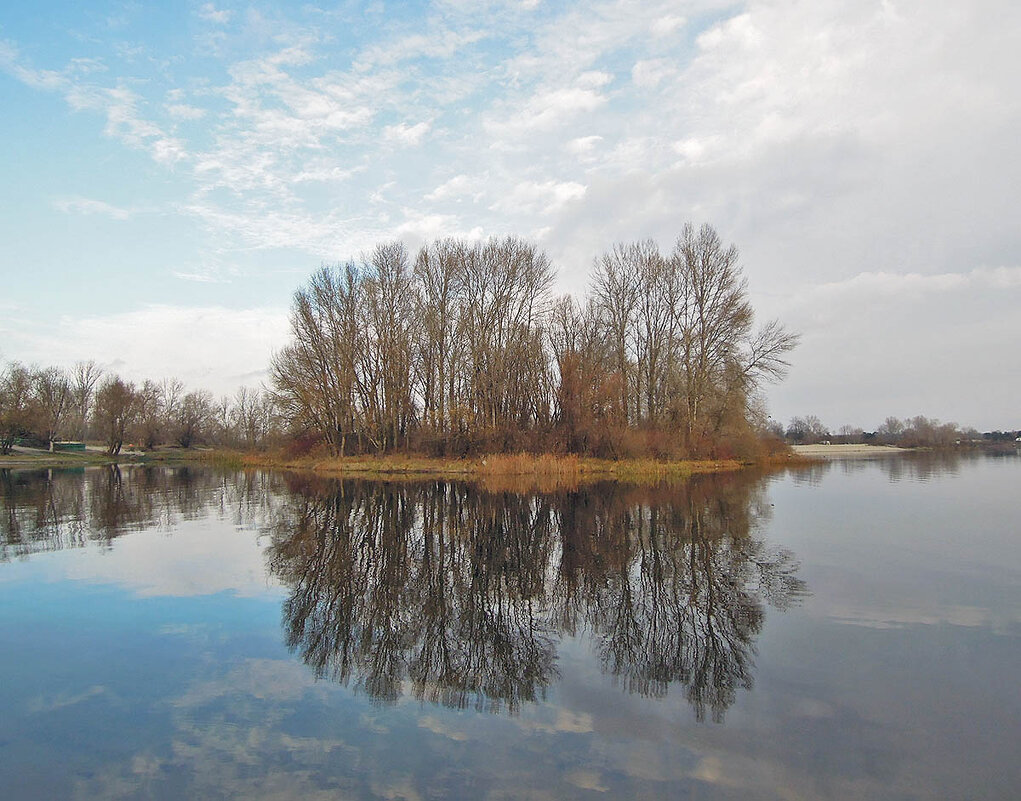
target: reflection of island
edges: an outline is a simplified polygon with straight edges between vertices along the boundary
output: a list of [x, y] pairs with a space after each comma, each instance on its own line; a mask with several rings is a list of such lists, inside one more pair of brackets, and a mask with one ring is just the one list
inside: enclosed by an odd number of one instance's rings
[[110, 548], [120, 535], [147, 527], [171, 532], [178, 522], [210, 515], [270, 530], [269, 567], [292, 591], [283, 608], [286, 641], [320, 677], [354, 683], [377, 701], [393, 702], [408, 690], [417, 698], [457, 707], [512, 711], [540, 697], [558, 676], [557, 656], [560, 638], [577, 634], [593, 644], [603, 669], [628, 691], [656, 697], [681, 687], [699, 717], [721, 718], [740, 688], [750, 687], [755, 638], [763, 625], [765, 602], [783, 608], [805, 591], [790, 553], [768, 549], [754, 533], [768, 506], [762, 502], [759, 480], [743, 475], [705, 476], [674, 488], [640, 489], [608, 484], [547, 494], [520, 494], [440, 482], [401, 485], [175, 467], [107, 467], [73, 471], [0, 471], [0, 560], [92, 544]]
[[790, 553], [768, 549], [752, 535], [763, 508], [754, 481], [739, 476], [712, 476], [670, 489], [642, 490], [607, 484], [570, 492], [531, 496], [486, 492], [470, 486], [435, 483], [415, 485], [294, 479], [294, 495], [272, 527], [271, 568], [293, 591], [283, 610], [287, 641], [321, 677], [354, 682], [379, 701], [396, 701], [407, 681], [415, 697], [454, 706], [512, 710], [541, 695], [557, 675], [556, 656], [559, 637], [580, 632], [596, 642], [603, 667], [630, 692], [660, 696], [673, 685], [682, 686], [698, 717], [721, 719], [740, 687], [750, 688], [754, 640], [764, 621], [763, 601], [783, 608], [805, 592]]

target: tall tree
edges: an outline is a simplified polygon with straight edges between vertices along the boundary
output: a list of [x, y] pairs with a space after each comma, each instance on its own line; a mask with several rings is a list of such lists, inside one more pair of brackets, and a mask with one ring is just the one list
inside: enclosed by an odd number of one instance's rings
[[43, 439], [49, 443], [51, 447], [60, 434], [72, 405], [72, 388], [67, 376], [60, 368], [50, 367], [36, 371], [33, 380], [35, 396], [40, 415], [40, 433]]
[[33, 393], [33, 378], [31, 370], [16, 362], [7, 364], [0, 374], [0, 453], [5, 454], [10, 453], [17, 439], [31, 431], [36, 415]]
[[138, 403], [134, 385], [123, 381], [119, 376], [112, 376], [107, 378], [96, 393], [94, 412], [94, 421], [97, 431], [101, 432], [107, 445], [107, 452], [110, 456], [119, 454], [123, 446], [127, 433], [137, 417]]
[[75, 413], [76, 435], [80, 440], [84, 441], [89, 437], [88, 424], [90, 419], [96, 388], [102, 376], [102, 371], [93, 360], [76, 362], [71, 377], [71, 387], [72, 401]]

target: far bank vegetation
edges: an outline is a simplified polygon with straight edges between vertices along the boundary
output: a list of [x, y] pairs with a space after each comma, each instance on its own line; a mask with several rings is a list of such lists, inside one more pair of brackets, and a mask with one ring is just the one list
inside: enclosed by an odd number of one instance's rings
[[11, 453], [16, 443], [43, 450], [70, 441], [100, 443], [108, 455], [117, 456], [125, 448], [150, 452], [158, 447], [190, 448], [197, 445], [235, 449], [255, 449], [280, 438], [278, 422], [269, 394], [242, 386], [234, 395], [216, 399], [207, 390], [187, 390], [179, 379], [147, 380], [137, 385], [114, 374], [106, 374], [94, 361], [79, 362], [69, 371], [54, 366], [42, 368], [13, 363], [0, 366], [0, 455]]

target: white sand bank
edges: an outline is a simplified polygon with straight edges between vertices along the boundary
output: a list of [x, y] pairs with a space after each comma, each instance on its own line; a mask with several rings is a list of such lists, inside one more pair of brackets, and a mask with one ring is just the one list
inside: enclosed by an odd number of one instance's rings
[[883, 456], [907, 453], [911, 450], [887, 445], [841, 444], [826, 445], [822, 444], [814, 444], [812, 445], [795, 445], [791, 448], [797, 455], [815, 458], [833, 458]]

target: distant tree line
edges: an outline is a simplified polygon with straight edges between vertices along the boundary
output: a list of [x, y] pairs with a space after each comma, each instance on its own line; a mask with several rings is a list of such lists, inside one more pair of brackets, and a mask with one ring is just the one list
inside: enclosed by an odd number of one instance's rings
[[945, 422], [920, 415], [905, 419], [889, 416], [878, 428], [870, 432], [856, 426], [843, 425], [834, 433], [814, 415], [794, 416], [786, 428], [773, 421], [769, 427], [772, 432], [792, 444], [814, 444], [822, 442], [841, 444], [877, 444], [916, 448], [942, 448], [1000, 442], [1014, 442], [1021, 432], [1006, 432], [1000, 431], [980, 433], [974, 427], [963, 427], [953, 422]]
[[401, 242], [380, 243], [362, 262], [323, 267], [294, 295], [290, 344], [274, 356], [271, 368], [272, 397], [292, 436], [325, 443], [334, 453], [388, 452], [401, 449], [453, 455], [514, 450], [560, 451], [607, 456], [726, 456], [760, 449], [766, 421], [757, 390], [763, 382], [782, 378], [797, 337], [773, 321], [753, 332], [753, 316], [735, 246], [726, 246], [712, 227], [686, 225], [671, 252], [663, 254], [652, 240], [619, 244], [597, 259], [586, 298], [553, 297], [554, 271], [546, 255], [530, 243], [514, 237], [476, 241], [445, 238], [422, 247], [413, 257]]
[[188, 448], [197, 444], [231, 447], [260, 447], [274, 431], [276, 423], [270, 397], [264, 391], [241, 387], [234, 396], [216, 399], [206, 390], [187, 390], [178, 379], [148, 380], [137, 386], [113, 374], [106, 374], [93, 361], [79, 362], [70, 372], [57, 367], [30, 367], [14, 362], [0, 366], [0, 453], [9, 453], [18, 440], [41, 448], [63, 441], [101, 441], [112, 456], [120, 452], [126, 443], [147, 451], [165, 444]]

